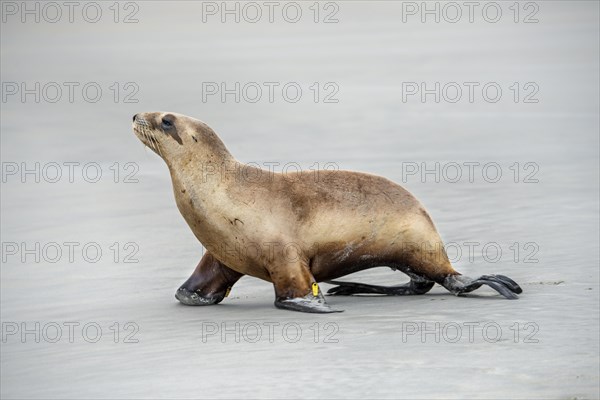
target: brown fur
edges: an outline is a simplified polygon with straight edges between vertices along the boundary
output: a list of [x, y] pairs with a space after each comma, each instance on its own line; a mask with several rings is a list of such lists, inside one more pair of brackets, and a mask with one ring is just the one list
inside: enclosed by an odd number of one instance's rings
[[[386, 265], [440, 283], [447, 275], [458, 274], [451, 266], [433, 222], [420, 202], [402, 187], [382, 177], [350, 171], [315, 171], [285, 174], [272, 173], [239, 163], [231, 155], [216, 134], [202, 122], [174, 113], [146, 113], [138, 115], [149, 127], [144, 129], [134, 121], [134, 129], [139, 138], [164, 159], [170, 169], [177, 206], [193, 232], [209, 253], [201, 262], [190, 279], [197, 283], [201, 291], [223, 291], [243, 275], [250, 275], [273, 283], [278, 297], [286, 298], [301, 297], [309, 293], [313, 282], [327, 280], [372, 267]], [[173, 128], [161, 129], [161, 120], [166, 114], [173, 123]]]

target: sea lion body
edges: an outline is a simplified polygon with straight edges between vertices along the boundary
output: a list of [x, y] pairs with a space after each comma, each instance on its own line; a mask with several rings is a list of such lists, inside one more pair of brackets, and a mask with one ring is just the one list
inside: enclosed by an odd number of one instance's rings
[[[174, 191], [178, 208], [200, 242], [214, 255], [225, 264], [238, 272], [270, 281], [268, 254], [277, 255], [286, 245], [289, 254], [283, 255], [285, 259], [293, 260], [297, 255], [305, 257], [315, 278], [319, 281], [329, 280], [372, 266], [373, 262], [399, 267], [411, 265], [426, 269], [418, 272], [433, 275], [441, 272], [443, 276], [453, 270], [440, 271], [439, 266], [430, 271], [426, 270], [429, 265], [410, 259], [408, 254], [400, 254], [401, 244], [430, 242], [431, 248], [442, 243], [425, 209], [410, 193], [387, 179], [371, 175], [345, 171], [324, 171], [283, 174], [262, 171], [263, 180], [231, 179], [223, 190], [227, 195], [219, 198], [218, 205], [213, 207], [198, 200], [201, 195], [196, 192], [197, 184], [186, 184], [174, 179]], [[221, 216], [220, 220], [209, 223], [203, 218], [204, 213]], [[369, 187], [373, 192], [360, 191], [364, 187]], [[246, 250], [243, 258], [238, 250]], [[250, 251], [259, 247], [261, 251]]]
[[462, 276], [452, 268], [439, 235], [428, 213], [418, 200], [404, 188], [385, 178], [369, 174], [349, 171], [306, 171], [283, 174], [259, 169], [239, 162], [232, 157], [214, 131], [201, 121], [173, 113], [145, 113], [134, 116], [134, 133], [149, 147], [163, 158], [169, 167], [177, 206], [196, 237], [208, 251], [188, 281], [178, 290], [176, 297], [184, 304], [200, 305], [219, 303], [234, 283], [243, 275], [250, 275], [274, 283], [277, 307], [309, 312], [332, 312], [315, 283], [330, 280], [361, 270], [378, 266], [386, 266], [406, 272], [412, 278], [411, 283], [390, 288], [352, 283], [345, 283], [329, 291], [335, 294], [374, 293], [391, 294], [419, 294], [427, 291], [437, 282], [456, 294], [472, 291], [485, 283], [511, 299], [521, 290], [516, 283], [503, 276], [489, 276], [474, 280]]

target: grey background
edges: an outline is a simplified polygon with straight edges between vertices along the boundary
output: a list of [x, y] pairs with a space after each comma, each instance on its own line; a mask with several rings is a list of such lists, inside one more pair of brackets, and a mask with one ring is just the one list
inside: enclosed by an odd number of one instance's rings
[[[56, 343], [12, 334], [1, 343], [1, 398], [162, 398], [221, 397], [318, 398], [595, 398], [599, 397], [598, 322], [599, 289], [598, 132], [599, 7], [597, 2], [537, 1], [539, 23], [513, 23], [509, 2], [499, 2], [504, 13], [499, 23], [488, 23], [477, 12], [473, 24], [465, 16], [457, 23], [420, 21], [418, 15], [402, 22], [402, 2], [338, 1], [337, 23], [313, 23], [309, 2], [300, 2], [304, 14], [299, 23], [288, 23], [276, 13], [274, 23], [220, 22], [218, 15], [203, 23], [201, 2], [140, 1], [136, 24], [113, 23], [110, 2], [100, 2], [104, 17], [93, 25], [75, 14], [75, 22], [37, 23], [10, 16], [1, 25], [1, 82], [97, 82], [104, 90], [98, 103], [85, 102], [78, 91], [74, 102], [22, 101], [14, 95], [1, 103], [1, 155], [3, 163], [98, 162], [104, 175], [98, 183], [87, 183], [77, 168], [74, 182], [50, 183], [11, 175], [1, 183], [2, 243], [96, 242], [104, 253], [98, 263], [62, 258], [56, 263], [6, 255], [0, 270], [2, 324], [98, 323], [104, 332], [98, 343], [87, 343], [78, 328], [72, 344], [64, 336]], [[479, 250], [472, 261], [464, 255], [453, 264], [469, 277], [498, 272], [514, 278], [525, 290], [519, 301], [506, 301], [483, 289], [471, 298], [457, 298], [438, 287], [426, 296], [399, 298], [366, 297], [328, 298], [331, 304], [347, 311], [338, 315], [317, 316], [275, 310], [270, 284], [246, 276], [219, 307], [181, 307], [172, 296], [200, 259], [202, 249], [176, 210], [165, 164], [135, 138], [129, 125], [134, 112], [170, 110], [202, 119], [214, 128], [237, 159], [246, 162], [295, 162], [307, 169], [316, 162], [383, 175], [404, 185], [427, 206], [445, 242], [499, 243], [504, 253], [499, 262], [488, 262]], [[493, 104], [477, 96], [474, 102], [402, 101], [402, 82], [497, 82], [504, 90], [501, 100]], [[268, 82], [298, 82], [304, 90], [301, 100], [292, 104], [277, 96], [274, 102], [220, 101], [216, 95], [202, 102], [202, 82]], [[502, 166], [503, 178], [495, 184], [482, 179], [480, 168], [474, 183], [425, 180], [416, 175], [405, 181], [401, 169], [408, 163], [495, 162]], [[224, 324], [229, 329], [249, 324], [280, 323], [271, 341], [265, 329], [255, 344], [249, 335], [203, 336], [203, 328]], [[422, 324], [431, 329], [457, 323], [464, 335], [456, 342], [419, 333], [407, 337], [407, 329]], [[359, 273], [353, 280], [395, 285], [406, 278], [385, 268]], [[514, 82], [538, 84], [537, 103], [513, 102], [508, 87]], [[314, 82], [338, 84], [337, 103], [314, 102], [308, 89]], [[513, 182], [509, 165], [536, 162], [538, 183]], [[114, 102], [109, 87], [115, 82], [137, 84], [136, 103]], [[110, 165], [136, 162], [138, 183], [113, 182]], [[136, 242], [136, 263], [114, 262], [109, 245]], [[303, 335], [295, 344], [280, 329], [287, 323], [298, 323]], [[502, 340], [490, 342], [481, 327], [493, 322], [502, 328]], [[123, 343], [125, 322], [138, 324], [137, 343]], [[536, 262], [524, 262], [523, 243], [537, 244]], [[524, 341], [526, 322], [537, 328], [533, 343]], [[478, 323], [472, 343], [466, 336], [468, 322]], [[109, 327], [117, 321], [122, 329], [116, 344]], [[516, 241], [522, 249], [516, 263], [509, 248]], [[510, 327], [521, 324], [517, 343]], [[334, 344], [324, 339], [335, 327]], [[315, 322], [321, 337], [314, 341]]]

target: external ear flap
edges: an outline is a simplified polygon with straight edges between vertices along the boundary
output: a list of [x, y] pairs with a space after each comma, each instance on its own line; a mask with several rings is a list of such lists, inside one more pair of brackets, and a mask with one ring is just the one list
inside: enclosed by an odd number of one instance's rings
[[177, 131], [175, 127], [174, 127], [170, 129], [165, 132], [173, 138], [174, 138], [176, 142], [180, 145], [183, 145], [183, 142]]

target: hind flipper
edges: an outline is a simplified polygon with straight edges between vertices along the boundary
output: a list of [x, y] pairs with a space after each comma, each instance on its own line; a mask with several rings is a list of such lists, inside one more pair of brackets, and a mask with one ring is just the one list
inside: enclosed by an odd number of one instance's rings
[[522, 293], [522, 289], [516, 282], [509, 278], [503, 275], [485, 275], [479, 278], [480, 279], [485, 279], [495, 281], [499, 281], [507, 287], [513, 292], [517, 294], [518, 294]]
[[519, 297], [515, 294], [522, 293], [522, 290], [518, 284], [508, 277], [501, 275], [486, 275], [479, 277], [481, 278], [474, 279], [461, 275], [451, 275], [446, 277], [442, 285], [451, 292], [456, 295], [472, 292], [484, 285], [491, 287], [507, 299], [516, 299]]
[[326, 283], [337, 285], [339, 285], [328, 290], [327, 295], [342, 295], [365, 294], [377, 294], [397, 296], [404, 295], [414, 295], [423, 294], [429, 291], [434, 286], [434, 282], [426, 280], [413, 280], [408, 283], [400, 285], [387, 287], [385, 286], [371, 285], [352, 282], [330, 281]]

